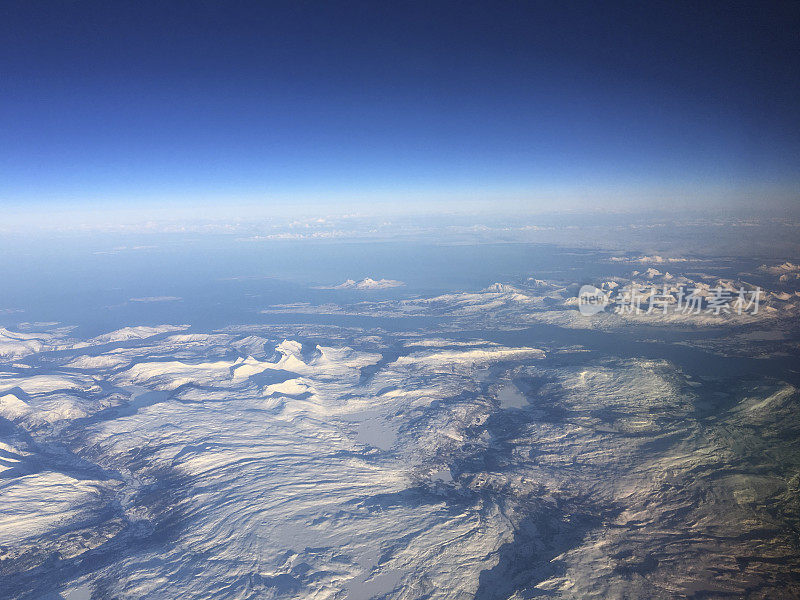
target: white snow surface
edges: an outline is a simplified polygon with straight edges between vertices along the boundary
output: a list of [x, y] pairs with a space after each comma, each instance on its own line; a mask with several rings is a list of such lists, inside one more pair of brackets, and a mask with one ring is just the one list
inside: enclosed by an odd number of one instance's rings
[[[203, 333], [178, 325], [126, 328], [85, 340], [70, 338], [64, 330], [33, 334], [0, 329], [0, 579], [9, 598], [92, 596], [131, 599], [393, 598], [397, 599], [687, 597], [699, 590], [742, 594], [756, 586], [773, 591], [800, 566], [781, 517], [797, 488], [794, 438], [798, 389], [779, 379], [737, 386], [694, 378], [665, 358], [613, 356], [609, 350], [592, 354], [575, 343], [539, 347], [528, 334], [526, 343], [512, 343], [501, 336], [541, 322], [574, 329], [616, 329], [639, 321], [612, 314], [589, 320], [570, 307], [571, 290], [555, 281], [528, 287], [496, 283], [485, 290], [335, 307], [347, 315], [448, 317], [444, 325], [411, 332], [310, 325], [245, 325]], [[757, 320], [720, 319], [716, 323], [758, 324], [754, 340], [784, 345], [774, 326], [793, 315], [800, 299], [789, 292], [771, 291]], [[693, 348], [724, 342], [748, 348], [747, 332], [714, 340], [694, 337]], [[732, 556], [766, 556], [766, 560], [727, 570]], [[647, 324], [669, 323], [656, 315]], [[651, 268], [646, 279], [664, 277]]]
[[348, 279], [342, 283], [337, 285], [326, 287], [319, 287], [319, 289], [341, 289], [364, 290], [374, 290], [387, 289], [405, 286], [403, 281], [382, 278], [380, 279], [375, 279], [367, 277], [359, 281]]

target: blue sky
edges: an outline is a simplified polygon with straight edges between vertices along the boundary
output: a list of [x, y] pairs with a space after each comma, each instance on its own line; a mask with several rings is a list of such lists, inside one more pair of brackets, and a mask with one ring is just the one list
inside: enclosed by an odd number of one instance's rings
[[414, 2], [383, 3], [367, 2], [7, 2], [0, 9], [3, 76], [0, 80], [0, 202], [18, 207], [136, 206], [209, 204], [348, 203], [454, 202], [465, 197], [540, 210], [602, 199], [610, 208], [634, 206], [651, 198], [679, 197], [685, 202], [790, 205], [797, 197], [800, 168], [800, 70], [797, 5], [763, 3], [741, 4], [636, 3]]

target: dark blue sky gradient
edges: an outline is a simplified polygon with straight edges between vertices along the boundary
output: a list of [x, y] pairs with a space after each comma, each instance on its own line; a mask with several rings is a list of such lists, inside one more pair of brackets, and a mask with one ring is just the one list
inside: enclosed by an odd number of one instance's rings
[[496, 2], [11, 2], [0, 5], [0, 202], [11, 204], [103, 202], [189, 201], [198, 196], [222, 201], [327, 198], [430, 190], [446, 195], [473, 189], [535, 197], [542, 190], [575, 185], [646, 190], [652, 187], [702, 191], [709, 187], [770, 189], [771, 202], [791, 202], [800, 181], [800, 3], [691, 3], [669, 2], [592, 3]]

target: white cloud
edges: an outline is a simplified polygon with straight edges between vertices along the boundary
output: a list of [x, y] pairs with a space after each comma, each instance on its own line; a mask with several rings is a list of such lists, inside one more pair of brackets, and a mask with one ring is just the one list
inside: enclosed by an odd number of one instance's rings
[[688, 262], [690, 259], [678, 257], [665, 257], [658, 255], [651, 256], [643, 256], [634, 258], [628, 257], [623, 257], [615, 256], [610, 258], [610, 262], [639, 263], [646, 264], [650, 263], [661, 264], [667, 263]]
[[165, 302], [182, 301], [182, 297], [170, 296], [152, 296], [148, 297], [138, 297], [129, 299], [130, 302], [148, 303], [157, 302]]

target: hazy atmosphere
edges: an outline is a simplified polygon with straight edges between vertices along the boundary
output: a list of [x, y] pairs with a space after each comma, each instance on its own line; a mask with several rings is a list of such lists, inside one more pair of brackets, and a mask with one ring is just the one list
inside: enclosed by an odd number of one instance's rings
[[800, 4], [786, 2], [94, 2], [3, 2], [0, 24], [0, 600], [265, 600], [780, 599], [800, 596]]

